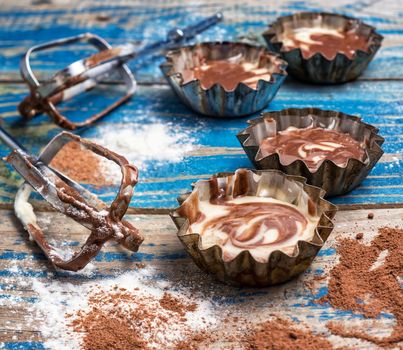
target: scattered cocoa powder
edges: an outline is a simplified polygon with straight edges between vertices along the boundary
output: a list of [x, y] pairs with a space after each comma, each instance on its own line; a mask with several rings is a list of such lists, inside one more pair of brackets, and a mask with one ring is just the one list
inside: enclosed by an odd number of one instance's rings
[[[331, 321], [326, 324], [326, 326], [330, 331], [332, 333], [339, 336], [346, 338], [350, 338], [359, 339], [373, 343], [380, 347], [387, 348], [395, 348], [397, 343], [401, 341], [392, 342], [385, 338], [378, 338], [365, 333], [361, 330], [356, 328], [351, 328], [347, 329], [343, 324]], [[400, 346], [399, 349], [403, 349]]]
[[50, 165], [72, 179], [78, 182], [92, 184], [96, 186], [111, 185], [112, 183], [106, 179], [102, 172], [101, 159], [93, 152], [81, 147], [80, 143], [74, 142], [69, 142], [58, 152], [51, 162]]
[[98, 21], [103, 22], [107, 22], [111, 20], [111, 17], [109, 15], [103, 14], [100, 14], [96, 15], [95, 19]]
[[325, 274], [316, 274], [311, 277], [313, 278], [305, 279], [303, 282], [304, 286], [313, 294], [315, 293], [320, 283], [321, 282], [327, 278], [327, 275]]
[[177, 343], [174, 350], [189, 350], [212, 349], [239, 350], [241, 345], [243, 345], [243, 339], [245, 336], [245, 330], [252, 327], [251, 323], [249, 320], [235, 316], [229, 316], [225, 317], [223, 313], [224, 318], [222, 320], [222, 326], [214, 329], [214, 330], [201, 331], [191, 334], [185, 339]]
[[81, 317], [71, 323], [71, 324], [76, 331], [84, 332], [85, 333], [82, 346], [83, 350], [105, 350], [116, 349], [123, 350], [148, 349], [147, 342], [132, 329], [127, 327], [127, 321], [124, 317], [117, 315], [112, 316], [107, 312], [103, 311], [102, 309], [95, 308], [89, 313], [76, 315]]
[[308, 280], [307, 280], [303, 282], [304, 286], [310, 290], [312, 293], [315, 289], [315, 283], [314, 279], [310, 279]]
[[[178, 298], [168, 293], [164, 294], [161, 298], [148, 294], [142, 294], [141, 290], [135, 288], [130, 291], [118, 286], [112, 286], [109, 291], [101, 290], [94, 290], [88, 298], [89, 310], [80, 310], [72, 315], [64, 315], [71, 320], [69, 324], [74, 331], [83, 335], [81, 342], [83, 350], [104, 350], [117, 349], [122, 350], [174, 348], [178, 344], [187, 339], [197, 339], [194, 331], [183, 316], [188, 312], [194, 312], [197, 308], [197, 304], [189, 302], [183, 302]], [[179, 349], [186, 349], [184, 345]]]
[[163, 297], [159, 300], [160, 305], [165, 309], [171, 311], [178, 313], [180, 316], [184, 316], [188, 312], [192, 312], [196, 311], [197, 307], [197, 304], [193, 303], [188, 304], [186, 303], [181, 302], [180, 300], [169, 293], [164, 293]]
[[[332, 333], [345, 337], [353, 337], [369, 341], [383, 347], [392, 347], [403, 340], [403, 300], [398, 279], [403, 275], [403, 256], [400, 251], [403, 244], [403, 230], [396, 228], [380, 228], [378, 236], [374, 238], [370, 245], [366, 245], [359, 241], [352, 239], [342, 239], [339, 243], [338, 251], [340, 255], [340, 263], [331, 270], [328, 288], [328, 295], [318, 301], [323, 302], [328, 302], [336, 308], [358, 312], [369, 318], [377, 317], [382, 311], [391, 313], [395, 316], [396, 324], [391, 335], [383, 338], [374, 337], [359, 330], [346, 329], [340, 325], [330, 321], [327, 326]], [[388, 251], [383, 263], [379, 264], [378, 258], [383, 251]]]
[[315, 275], [313, 276], [313, 280], [317, 281], [321, 281], [327, 278], [327, 275], [325, 274], [321, 275]]
[[185, 340], [178, 342], [175, 347], [175, 350], [198, 350], [203, 343], [209, 343], [213, 342], [212, 335], [209, 333], [205, 331], [206, 332], [201, 332], [194, 334], [190, 336]]
[[363, 234], [361, 231], [359, 234], [358, 232], [355, 238], [358, 240], [362, 239], [363, 238]]
[[146, 268], [147, 265], [145, 263], [141, 262], [136, 262], [134, 265], [137, 267], [135, 268], [141, 269]]
[[308, 349], [313, 350], [326, 350], [333, 349], [332, 344], [322, 336], [313, 334], [309, 329], [304, 329], [298, 328], [290, 321], [279, 318], [259, 324], [245, 337], [243, 341], [246, 350], [270, 350], [287, 349], [304, 350]]

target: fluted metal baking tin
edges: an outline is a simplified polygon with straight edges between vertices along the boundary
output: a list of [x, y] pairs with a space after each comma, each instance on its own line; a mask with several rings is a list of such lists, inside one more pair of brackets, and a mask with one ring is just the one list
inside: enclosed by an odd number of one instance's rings
[[[262, 117], [247, 121], [251, 125], [239, 133], [237, 137], [249, 158], [257, 169], [278, 169], [288, 174], [306, 177], [309, 184], [323, 188], [326, 192], [326, 197], [347, 193], [359, 185], [372, 169], [383, 154], [381, 146], [385, 140], [378, 134], [378, 129], [361, 121], [361, 118], [335, 111], [323, 110], [312, 108], [292, 108], [275, 112], [263, 113]], [[303, 160], [297, 160], [288, 165], [281, 164], [278, 153], [262, 156], [260, 152], [260, 141], [278, 131], [283, 130], [291, 126], [302, 128], [310, 126], [310, 125], [332, 129], [350, 134], [353, 138], [366, 145], [366, 158], [363, 162], [357, 159], [349, 159], [346, 167], [340, 167], [329, 160], [325, 160], [316, 172], [311, 172]], [[270, 118], [275, 120], [276, 131], [264, 121]]]
[[307, 269], [327, 239], [333, 229], [332, 220], [338, 208], [322, 198], [324, 191], [319, 188], [305, 184], [305, 178], [294, 176], [290, 176], [276, 170], [262, 171], [239, 169], [236, 173], [223, 173], [215, 175], [218, 179], [220, 189], [229, 195], [234, 194], [234, 188], [240, 188], [234, 185], [238, 171], [247, 171], [248, 187], [245, 193], [236, 193], [236, 195], [246, 195], [272, 197], [294, 204], [307, 198], [313, 204], [317, 214], [320, 218], [313, 237], [310, 241], [299, 240], [292, 255], [288, 255], [279, 250], [273, 251], [269, 256], [267, 262], [260, 262], [255, 260], [249, 251], [245, 250], [230, 261], [224, 261], [221, 246], [215, 245], [207, 249], [202, 249], [202, 237], [198, 234], [187, 234], [191, 219], [197, 218], [198, 210], [198, 199], [210, 199], [210, 180], [198, 181], [195, 185], [192, 192], [181, 198], [182, 205], [170, 214], [178, 229], [178, 237], [193, 260], [203, 270], [213, 274], [221, 281], [236, 285], [253, 286], [267, 286], [282, 283], [293, 278]]
[[[288, 72], [293, 76], [301, 80], [314, 83], [328, 84], [335, 83], [342, 83], [356, 79], [365, 69], [380, 47], [383, 39], [383, 36], [376, 32], [374, 27], [368, 25], [357, 19], [337, 14], [327, 13], [302, 12], [291, 15], [278, 18], [274, 23], [270, 24], [269, 29], [262, 34], [271, 50], [280, 53], [284, 59], [288, 62]], [[339, 53], [330, 61], [319, 52], [308, 59], [303, 58], [301, 50], [297, 48], [289, 51], [283, 50], [283, 44], [279, 35], [287, 28], [297, 28], [318, 25], [318, 21], [322, 23], [327, 27], [335, 28], [352, 29], [356, 30], [357, 34], [365, 36], [371, 43], [366, 51], [357, 50], [353, 58], [349, 59], [346, 55]]]
[[[277, 54], [268, 51], [264, 48], [243, 43], [223, 42], [208, 42], [180, 48], [167, 53], [166, 60], [160, 67], [168, 82], [184, 104], [201, 114], [218, 117], [239, 117], [251, 114], [261, 110], [266, 107], [276, 94], [287, 74], [285, 70], [287, 63]], [[257, 89], [253, 89], [241, 82], [233, 91], [227, 91], [217, 83], [207, 90], [202, 87], [198, 79], [184, 84], [181, 72], [186, 67], [192, 67], [199, 63], [201, 57], [216, 60], [229, 58], [241, 54], [243, 61], [252, 62], [258, 62], [263, 67], [269, 68], [272, 74], [270, 81], [258, 80]]]

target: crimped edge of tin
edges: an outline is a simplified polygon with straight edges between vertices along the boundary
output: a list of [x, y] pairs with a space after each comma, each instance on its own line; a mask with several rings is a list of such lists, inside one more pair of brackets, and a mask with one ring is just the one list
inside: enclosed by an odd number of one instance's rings
[[[326, 169], [335, 174], [337, 170], [346, 172], [350, 169], [358, 170], [357, 179], [361, 181], [365, 178], [367, 173], [373, 168], [384, 152], [381, 147], [385, 139], [378, 134], [378, 129], [372, 125], [366, 123], [359, 117], [332, 110], [323, 110], [316, 108], [290, 108], [278, 111], [262, 113], [261, 117], [253, 119], [248, 121], [249, 126], [237, 134], [238, 139], [249, 158], [258, 169], [278, 169], [288, 174], [303, 176], [307, 178], [308, 183], [321, 187], [327, 190], [326, 196], [342, 194], [351, 191], [355, 186], [346, 191], [333, 188], [331, 192], [326, 189], [332, 187], [332, 185], [326, 186], [326, 179], [324, 179], [322, 184], [318, 184], [318, 179], [315, 178], [315, 174], [324, 174]], [[264, 123], [265, 119], [272, 118], [277, 121], [280, 121], [287, 117], [301, 118], [310, 116], [313, 119], [317, 119], [323, 117], [327, 118], [340, 119], [340, 124], [345, 120], [349, 120], [353, 123], [360, 125], [369, 131], [369, 137], [365, 146], [366, 159], [363, 161], [353, 158], [349, 158], [345, 167], [338, 166], [332, 160], [325, 160], [316, 171], [312, 172], [303, 160], [298, 159], [287, 165], [282, 164], [279, 154], [276, 152], [263, 157], [258, 157], [261, 144], [252, 140], [252, 136], [256, 135], [258, 127]], [[266, 161], [273, 165], [269, 168], [267, 168], [264, 164]], [[290, 122], [287, 126], [298, 126]], [[261, 131], [258, 138], [263, 138]], [[363, 172], [365, 176], [362, 176]]]
[[231, 93], [238, 89], [256, 91], [260, 89], [265, 84], [274, 84], [278, 81], [280, 76], [287, 76], [286, 68], [288, 64], [285, 60], [283, 60], [279, 54], [268, 50], [262, 46], [258, 46], [240, 42], [220, 41], [216, 41], [212, 42], [205, 42], [192, 45], [184, 46], [178, 49], [169, 51], [165, 54], [166, 61], [160, 65], [160, 69], [161, 69], [166, 78], [175, 77], [183, 81], [182, 72], [174, 70], [175, 59], [178, 59], [183, 51], [191, 51], [191, 52], [207, 47], [211, 50], [217, 47], [227, 46], [242, 47], [248, 50], [255, 50], [260, 51], [265, 56], [273, 58], [273, 66], [275, 67], [276, 71], [272, 73], [269, 80], [259, 79], [255, 89], [241, 82], [237, 84], [236, 88], [233, 90], [227, 90], [221, 85], [217, 83], [206, 89], [200, 85], [200, 79], [195, 79], [185, 84], [181, 83], [179, 85], [180, 87], [184, 87], [190, 84], [195, 84], [199, 86], [201, 90], [206, 91], [212, 90], [217, 86], [227, 93]]
[[[262, 34], [268, 44], [274, 48], [276, 52], [282, 53], [295, 51], [299, 52], [301, 58], [305, 61], [315, 60], [317, 56], [324, 60], [331, 62], [337, 60], [339, 56], [351, 61], [355, 61], [358, 57], [357, 53], [360, 52], [366, 55], [368, 58], [375, 54], [381, 46], [383, 36], [376, 31], [376, 28], [363, 22], [362, 20], [344, 15], [334, 13], [322, 12], [300, 12], [292, 15], [284, 16], [277, 18], [274, 22], [269, 25], [269, 29], [265, 30]], [[372, 39], [372, 43], [368, 47], [367, 51], [359, 50], [355, 50], [355, 53], [351, 59], [345, 54], [338, 52], [333, 59], [329, 59], [320, 52], [316, 53], [307, 59], [303, 57], [302, 52], [298, 47], [291, 50], [283, 50], [283, 42], [277, 36], [276, 27], [282, 27], [282, 23], [286, 21], [298, 21], [298, 19], [313, 19], [320, 16], [325, 17], [337, 17], [345, 19], [347, 21], [352, 21], [356, 23], [356, 31], [360, 28], [367, 28], [370, 33], [367, 38], [368, 42]]]
[[[337, 211], [337, 207], [323, 198], [325, 192], [320, 188], [306, 184], [306, 179], [300, 176], [287, 175], [278, 170], [260, 170], [239, 169], [234, 172], [214, 174], [212, 178], [226, 178], [227, 185], [231, 185], [230, 181], [241, 172], [247, 172], [248, 179], [255, 182], [257, 186], [269, 176], [281, 176], [284, 185], [285, 181], [290, 181], [296, 183], [300, 190], [304, 192], [315, 205], [315, 209], [320, 217], [311, 240], [299, 240], [295, 246], [296, 248], [293, 254], [288, 254], [280, 250], [276, 250], [270, 253], [266, 262], [256, 261], [248, 250], [244, 250], [233, 259], [229, 261], [223, 259], [223, 250], [218, 244], [205, 249], [202, 248], [202, 237], [196, 233], [187, 233], [191, 221], [179, 211], [188, 204], [187, 200], [191, 195], [198, 196], [200, 187], [210, 190], [210, 180], [201, 180], [193, 185], [193, 191], [183, 195], [178, 198], [180, 205], [170, 215], [178, 230], [177, 235], [188, 253], [193, 259], [197, 266], [203, 270], [213, 274], [221, 281], [236, 285], [267, 286], [286, 282], [306, 270], [323, 246], [334, 227], [333, 219]], [[229, 191], [233, 191], [235, 186], [228, 186]], [[257, 181], [255, 175], [260, 176]]]

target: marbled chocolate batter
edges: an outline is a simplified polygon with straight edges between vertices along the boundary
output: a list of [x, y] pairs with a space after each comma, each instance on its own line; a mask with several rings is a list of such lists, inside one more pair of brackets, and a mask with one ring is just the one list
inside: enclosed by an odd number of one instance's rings
[[305, 28], [298, 28], [284, 34], [282, 40], [284, 49], [287, 51], [297, 48], [301, 49], [303, 57], [307, 59], [311, 57], [316, 53], [320, 53], [329, 60], [334, 59], [337, 53], [345, 54], [350, 59], [352, 59], [356, 50], [366, 51], [368, 48], [368, 41], [365, 37], [357, 35], [356, 31], [340, 31], [331, 28], [315, 27], [307, 27]]
[[237, 63], [233, 62], [230, 60], [205, 60], [202, 65], [187, 69], [186, 69], [181, 72], [183, 77], [183, 84], [198, 79], [201, 85], [204, 89], [209, 89], [215, 84], [219, 84], [227, 91], [233, 91], [239, 83], [243, 83], [256, 90], [259, 79], [260, 80], [270, 81], [271, 75], [269, 69], [263, 67], [259, 69], [258, 63], [238, 62]]
[[308, 240], [312, 238], [319, 218], [312, 215], [293, 205], [273, 198], [249, 196], [241, 196], [234, 199], [214, 201], [199, 201], [199, 208], [200, 213], [197, 221], [190, 226], [189, 232], [201, 234], [203, 249], [216, 245], [222, 246], [224, 260], [230, 261], [243, 251], [248, 250], [257, 261], [267, 262], [270, 253], [276, 250], [281, 250], [289, 254], [293, 253], [298, 240]]
[[288, 165], [297, 160], [303, 160], [311, 172], [315, 172], [326, 159], [333, 161], [338, 166], [345, 167], [350, 158], [354, 158], [363, 161], [365, 156], [365, 151], [362, 145], [348, 134], [341, 133], [335, 130], [325, 129], [318, 127], [313, 128], [311, 127], [300, 129], [294, 127], [290, 127], [282, 131], [278, 132], [276, 136], [263, 139], [260, 145], [260, 151], [263, 155], [277, 153], [279, 154], [281, 164]]

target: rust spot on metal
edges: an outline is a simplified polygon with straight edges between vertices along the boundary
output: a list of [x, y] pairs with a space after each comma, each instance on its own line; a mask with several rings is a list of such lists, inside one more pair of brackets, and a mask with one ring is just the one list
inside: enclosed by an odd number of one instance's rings
[[90, 68], [94, 67], [100, 64], [101, 63], [105, 62], [114, 58], [120, 54], [121, 50], [119, 47], [115, 47], [117, 48], [107, 49], [109, 50], [103, 50], [92, 55], [86, 59], [85, 60], [85, 65]]

